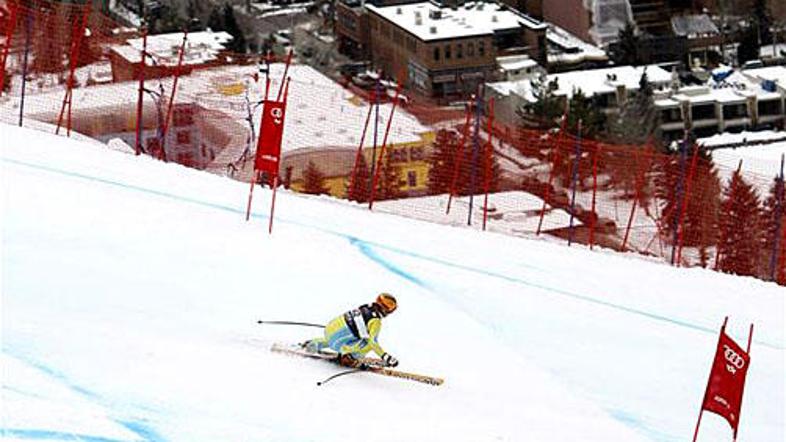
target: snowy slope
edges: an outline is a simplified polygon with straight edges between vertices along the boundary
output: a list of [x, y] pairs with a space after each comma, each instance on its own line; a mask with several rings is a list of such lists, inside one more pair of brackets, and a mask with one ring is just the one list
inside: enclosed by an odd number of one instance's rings
[[[691, 437], [722, 318], [731, 313], [730, 334], [744, 345], [749, 321], [756, 324], [739, 441], [784, 441], [784, 289], [772, 284], [695, 269], [676, 269], [628, 256], [436, 225], [366, 211], [334, 200], [280, 192], [273, 236], [266, 233], [269, 192], [256, 192], [252, 222], [243, 221], [248, 185], [177, 166], [9, 126], [0, 126], [2, 165], [2, 410], [0, 436], [3, 440], [172, 441], [231, 440], [288, 441], [342, 441], [353, 436], [372, 441], [678, 441]], [[401, 369], [445, 377], [445, 385], [434, 387], [366, 374], [349, 375], [319, 388], [314, 383], [338, 370], [330, 365], [273, 354], [266, 350], [275, 341], [297, 341], [313, 335], [313, 329], [256, 325], [256, 319], [291, 319], [323, 323], [342, 310], [370, 300], [381, 289], [399, 297], [400, 310], [385, 321], [381, 344], [403, 362]], [[714, 415], [705, 415], [700, 440], [729, 440], [728, 426]]]

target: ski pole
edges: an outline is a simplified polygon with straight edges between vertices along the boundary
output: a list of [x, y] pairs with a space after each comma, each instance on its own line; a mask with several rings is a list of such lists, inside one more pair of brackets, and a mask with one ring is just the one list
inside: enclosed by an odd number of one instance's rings
[[257, 323], [260, 324], [288, 325], [308, 326], [313, 327], [324, 328], [325, 326], [321, 324], [310, 323], [306, 322], [286, 321], [270, 321], [258, 320]]
[[317, 386], [320, 386], [338, 377], [346, 375], [360, 372], [365, 371], [368, 369], [366, 368], [354, 368], [349, 370], [332, 375], [322, 381], [317, 381]]

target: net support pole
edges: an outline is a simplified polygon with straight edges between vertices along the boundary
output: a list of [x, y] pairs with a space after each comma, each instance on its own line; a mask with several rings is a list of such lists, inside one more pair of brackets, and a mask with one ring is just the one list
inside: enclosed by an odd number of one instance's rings
[[86, 5], [81, 20], [74, 24], [69, 64], [69, 75], [66, 84], [66, 92], [64, 96], [56, 127], [55, 134], [59, 134], [63, 121], [64, 116], [66, 117], [67, 136], [70, 137], [72, 125], [72, 112], [73, 90], [75, 79], [75, 71], [78, 64], [79, 53], [87, 25], [90, 9], [90, 4]]
[[463, 161], [463, 150], [468, 134], [471, 117], [471, 106], [467, 105], [465, 111], [465, 122], [462, 130], [462, 134], [459, 142], [457, 146], [456, 153], [454, 157], [453, 172], [449, 192], [449, 196], [446, 210], [446, 214], [450, 214], [451, 205], [453, 197], [456, 193], [456, 189], [460, 168]]
[[484, 231], [486, 230], [488, 209], [488, 200], [490, 188], [492, 170], [493, 160], [493, 146], [492, 142], [494, 111], [494, 99], [492, 96], [489, 101], [488, 130], [487, 128], [488, 136], [488, 141], [486, 147], [486, 155], [484, 181], [484, 189], [483, 222], [482, 227]]
[[570, 205], [569, 235], [568, 238], [568, 247], [572, 244], [574, 236], [575, 200], [578, 183], [580, 159], [582, 152], [581, 144], [582, 124], [582, 120], [578, 119], [577, 136], [575, 148], [575, 158], [572, 173], [572, 193]]
[[467, 221], [467, 225], [470, 226], [471, 224], [473, 210], [474, 196], [476, 190], [477, 170], [477, 166], [480, 147], [480, 129], [481, 107], [482, 99], [481, 94], [481, 88], [479, 84], [478, 89], [478, 93], [476, 97], [476, 103], [472, 154], [470, 180], [469, 203], [469, 207]]
[[164, 162], [166, 159], [166, 140], [172, 117], [175, 100], [179, 78], [182, 71], [182, 66], [187, 43], [188, 32], [186, 30], [183, 34], [183, 38], [180, 49], [178, 58], [178, 62], [174, 72], [172, 88], [171, 87], [170, 98], [168, 103], [166, 115], [164, 121], [162, 132], [162, 143], [161, 150]]
[[684, 227], [685, 217], [688, 210], [688, 204], [690, 200], [691, 185], [697, 166], [698, 152], [699, 148], [698, 144], [694, 144], [694, 150], [684, 192], [679, 218], [678, 229], [678, 244], [677, 251], [676, 266], [679, 267], [681, 262], [683, 242], [684, 240]]
[[594, 246], [594, 233], [597, 215], [596, 212], [597, 179], [597, 165], [601, 150], [601, 144], [596, 144], [593, 157], [592, 173], [593, 175], [593, 187], [591, 207], [591, 212], [589, 234], [589, 245], [591, 251]]
[[142, 42], [141, 61], [139, 69], [139, 81], [137, 106], [135, 155], [140, 155], [142, 151], [143, 112], [144, 91], [145, 73], [147, 50], [147, 28], [143, 26], [142, 33]]
[[369, 207], [368, 205], [369, 210], [372, 210], [375, 197], [376, 188], [378, 184], [380, 172], [382, 168], [384, 159], [386, 155], [387, 142], [395, 111], [399, 100], [399, 96], [401, 89], [401, 84], [399, 81], [395, 94], [394, 99], [388, 119], [383, 137], [379, 158], [377, 160], [377, 167], [373, 174], [372, 187], [370, 192]]
[[28, 66], [30, 46], [32, 19], [32, 11], [27, 11], [25, 19], [25, 47], [23, 61], [22, 81], [20, 102], [19, 119], [18, 123], [19, 127], [23, 126], [24, 111], [26, 86], [27, 80]]
[[559, 135], [556, 136], [551, 153], [552, 165], [549, 175], [548, 183], [544, 193], [543, 203], [539, 218], [538, 226], [536, 230], [536, 235], [540, 235], [545, 215], [547, 203], [550, 198], [551, 190], [557, 166], [561, 158], [560, 157], [561, 142], [564, 138], [567, 127], [567, 112], [562, 118], [562, 122]]
[[779, 249], [780, 235], [781, 228], [783, 228], [782, 221], [784, 198], [784, 158], [786, 154], [781, 154], [780, 173], [776, 185], [776, 197], [775, 218], [775, 222], [773, 238], [773, 245], [770, 260], [770, 280], [775, 281], [776, 279], [776, 269], [777, 257]]
[[353, 200], [357, 195], [356, 183], [358, 169], [363, 151], [363, 147], [373, 108], [370, 104], [367, 114], [356, 155], [352, 172], [350, 179], [348, 193], [348, 199]]

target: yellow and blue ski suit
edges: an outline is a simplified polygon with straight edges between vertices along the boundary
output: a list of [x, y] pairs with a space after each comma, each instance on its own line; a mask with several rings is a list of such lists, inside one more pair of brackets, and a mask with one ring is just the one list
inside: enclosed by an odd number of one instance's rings
[[377, 341], [381, 326], [381, 314], [370, 304], [365, 304], [356, 309], [348, 311], [332, 320], [325, 326], [324, 337], [309, 341], [309, 347], [316, 352], [328, 347], [340, 354], [350, 354], [356, 358], [362, 357], [370, 351], [374, 351], [380, 358], [386, 353]]

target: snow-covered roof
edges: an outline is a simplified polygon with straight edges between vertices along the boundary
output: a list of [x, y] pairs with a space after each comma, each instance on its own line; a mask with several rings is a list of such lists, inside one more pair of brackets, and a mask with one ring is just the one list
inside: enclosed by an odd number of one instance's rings
[[488, 35], [500, 31], [525, 27], [537, 30], [546, 30], [545, 24], [526, 15], [514, 11], [495, 3], [478, 1], [467, 3], [454, 9], [429, 2], [423, 2], [379, 7], [366, 3], [366, 8], [373, 13], [386, 19], [424, 41]]
[[[760, 83], [761, 81], [765, 80], [774, 81], [781, 89], [786, 89], [786, 66], [773, 66], [769, 67], [752, 69], [747, 69], [742, 72], [752, 80]], [[783, 49], [786, 49], [785, 45]]]
[[[202, 64], [217, 59], [219, 53], [225, 49], [225, 45], [231, 41], [233, 37], [225, 32], [202, 31], [188, 34], [185, 54], [183, 58], [183, 64]], [[170, 33], [168, 34], [151, 35], [147, 37], [147, 51], [155, 61], [147, 60], [148, 65], [157, 65], [176, 66], [178, 62], [180, 49], [183, 42], [184, 33]], [[126, 44], [113, 46], [111, 50], [132, 63], [140, 63], [143, 44], [143, 38], [127, 39]]]
[[548, 44], [548, 48], [547, 59], [550, 64], [559, 63], [578, 63], [584, 61], [603, 61], [608, 59], [607, 54], [601, 49], [584, 41], [562, 28], [553, 24], [549, 23], [546, 37]]
[[497, 62], [501, 69], [508, 71], [524, 69], [529, 68], [533, 68], [539, 66], [537, 62], [528, 56], [524, 55], [515, 55], [513, 56], [506, 56], [497, 58]]
[[762, 131], [744, 131], [740, 133], [721, 133], [709, 137], [697, 139], [697, 143], [703, 146], [715, 148], [720, 147], [745, 145], [750, 144], [764, 144], [778, 142], [786, 142], [786, 132], [769, 130]]
[[[289, 71], [291, 79], [282, 151], [286, 152], [306, 148], [357, 149], [369, 104], [311, 67], [304, 65], [291, 65]], [[176, 99], [176, 103], [195, 103], [207, 109], [218, 111], [246, 129], [247, 110], [244, 91], [248, 87], [251, 104], [260, 101], [264, 92], [263, 79], [256, 83], [251, 79], [257, 68], [253, 66], [229, 66], [198, 70], [180, 77]], [[138, 96], [138, 81], [73, 88], [73, 104], [74, 114], [118, 107], [134, 110]], [[422, 141], [422, 135], [431, 131], [403, 108], [397, 106], [388, 139], [389, 145]], [[25, 99], [25, 114], [30, 117], [50, 121], [57, 118], [63, 94], [60, 90], [37, 94], [29, 94]], [[376, 143], [380, 146], [392, 104], [386, 103], [380, 106], [379, 135]], [[271, 92], [277, 93], [284, 67], [283, 63], [271, 64]], [[18, 113], [19, 97], [14, 96], [0, 104], [0, 113], [11, 115]], [[224, 154], [235, 160], [246, 145], [243, 141], [237, 146], [241, 151], [227, 150]], [[158, 91], [159, 80], [148, 80], [145, 87]], [[374, 142], [370, 129], [363, 145], [370, 148]], [[258, 126], [262, 110], [260, 105], [255, 111], [254, 122]], [[149, 94], [144, 94], [145, 104], [152, 107], [153, 101]], [[165, 80], [163, 84], [165, 93], [169, 93], [171, 80]], [[231, 134], [243, 140], [246, 134]]]
[[642, 74], [646, 71], [649, 82], [658, 85], [669, 83], [671, 79], [671, 73], [656, 65], [635, 67], [631, 66], [623, 66], [591, 70], [575, 71], [550, 75], [548, 79], [557, 78], [559, 87], [557, 92], [572, 96], [574, 90], [580, 89], [587, 95], [593, 95], [614, 92], [618, 86], [622, 85], [628, 90], [637, 90]]
[[[642, 75], [646, 69], [649, 82], [658, 85], [662, 85], [671, 81], [671, 74], [662, 68], [654, 65], [640, 67], [626, 66], [600, 69], [576, 71], [547, 75], [547, 83], [555, 79], [559, 82], [556, 94], [571, 97], [574, 91], [579, 89], [587, 96], [614, 92], [618, 86], [622, 85], [628, 90], [637, 90]], [[523, 80], [490, 83], [489, 86], [504, 95], [508, 95], [512, 92], [530, 101], [534, 99], [531, 82], [528, 78]]]

